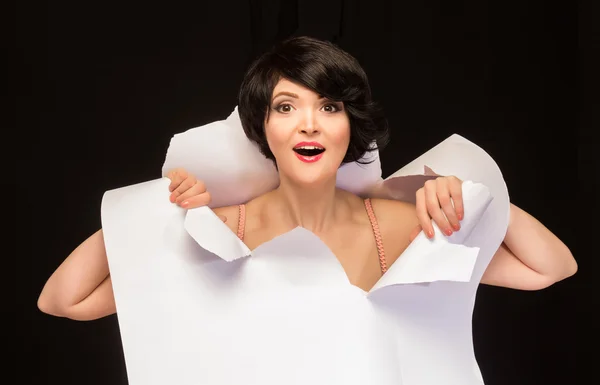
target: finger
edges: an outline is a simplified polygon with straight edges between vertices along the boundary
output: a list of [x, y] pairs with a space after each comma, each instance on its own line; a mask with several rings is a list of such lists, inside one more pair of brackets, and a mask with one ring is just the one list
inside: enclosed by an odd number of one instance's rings
[[169, 191], [171, 192], [175, 190], [183, 180], [184, 180], [188, 177], [187, 172], [181, 169], [175, 169], [170, 171], [167, 175], [167, 176], [171, 181], [170, 185], [169, 186]]
[[195, 178], [183, 177], [183, 173], [175, 172], [171, 174], [172, 178], [169, 188], [171, 192], [170, 198], [171, 202], [175, 202], [177, 197], [183, 192], [187, 190], [191, 184], [195, 182]]
[[177, 196], [176, 201], [177, 205], [188, 199], [196, 195], [199, 195], [206, 192], [206, 190], [204, 184], [200, 181], [196, 181], [194, 185], [192, 186], [187, 190], [181, 193], [181, 195]]
[[[456, 214], [451, 197], [449, 186], [449, 181], [446, 179], [439, 179], [437, 183], [437, 187], [436, 192], [439, 203], [444, 214], [446, 219], [445, 223], [447, 223], [452, 227], [442, 229], [450, 236], [453, 228], [457, 232], [460, 228], [459, 220]], [[437, 225], [441, 228], [440, 224]]]
[[434, 185], [429, 183], [429, 187], [425, 188], [425, 198], [427, 209], [429, 215], [437, 225], [446, 235], [450, 235], [452, 231], [450, 226], [440, 207], [440, 203], [438, 199], [437, 192], [437, 183], [434, 181], [430, 181], [435, 183], [435, 187], [430, 187]]
[[204, 183], [200, 181], [193, 177], [189, 177], [184, 180], [181, 183], [173, 192], [178, 194], [178, 195], [182, 194], [197, 184], [201, 184], [203, 187]]
[[417, 225], [412, 231], [409, 236], [409, 238], [410, 242], [414, 241], [414, 240], [422, 230], [422, 227], [419, 225]]
[[416, 197], [416, 214], [420, 225], [425, 232], [426, 235], [430, 238], [434, 236], [433, 227], [431, 223], [431, 219], [427, 211], [426, 201], [425, 196], [424, 188], [420, 188], [422, 189], [417, 190]]
[[188, 190], [193, 186], [196, 184], [197, 180], [193, 177], [188, 177], [180, 183], [178, 187], [172, 192], [171, 197], [172, 202], [176, 202], [176, 199], [182, 194]]
[[206, 206], [210, 203], [211, 199], [209, 192], [205, 192], [203, 193], [194, 195], [180, 203], [180, 206], [187, 209], [191, 209]]
[[449, 187], [450, 193], [454, 207], [458, 220], [462, 220], [464, 217], [464, 208], [462, 190], [462, 181], [456, 177], [452, 177], [449, 182]]

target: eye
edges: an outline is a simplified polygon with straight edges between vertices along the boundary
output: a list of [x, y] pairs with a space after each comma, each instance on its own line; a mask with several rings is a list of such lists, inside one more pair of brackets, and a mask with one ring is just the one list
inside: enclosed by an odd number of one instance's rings
[[284, 103], [279, 105], [274, 108], [277, 112], [283, 113], [287, 113], [291, 112], [293, 108], [290, 104]]
[[341, 109], [337, 104], [333, 103], [328, 103], [322, 107], [323, 111], [330, 113], [341, 111]]

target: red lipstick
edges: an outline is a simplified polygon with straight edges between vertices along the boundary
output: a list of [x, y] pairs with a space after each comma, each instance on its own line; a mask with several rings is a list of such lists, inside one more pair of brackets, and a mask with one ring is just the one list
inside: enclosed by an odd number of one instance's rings
[[306, 142], [304, 141], [299, 143], [294, 146], [294, 151], [299, 160], [308, 163], [312, 163], [316, 162], [321, 159], [325, 150], [324, 146], [317, 142]]
[[316, 162], [322, 158], [323, 154], [323, 153], [313, 156], [306, 156], [296, 153], [294, 154], [298, 157], [297, 158], [304, 162], [308, 163], [312, 163]]
[[318, 142], [308, 142], [302, 141], [304, 142], [299, 142], [299, 143], [295, 145], [294, 149], [307, 146], [315, 147], [323, 149], [325, 147]]

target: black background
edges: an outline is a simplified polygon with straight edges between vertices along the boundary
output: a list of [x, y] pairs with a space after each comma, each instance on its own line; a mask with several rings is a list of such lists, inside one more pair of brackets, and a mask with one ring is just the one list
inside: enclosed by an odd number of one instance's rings
[[[581, 322], [578, 304], [592, 305], [583, 288], [594, 255], [583, 251], [579, 238], [593, 231], [579, 221], [592, 189], [581, 190], [581, 184], [591, 178], [591, 139], [577, 129], [592, 110], [582, 110], [581, 72], [590, 68], [578, 67], [576, 10], [550, 2], [444, 1], [337, 1], [229, 1], [185, 3], [65, 2], [37, 5], [21, 2], [16, 5], [16, 41], [19, 79], [8, 74], [8, 82], [15, 87], [17, 129], [27, 144], [15, 178], [4, 182], [9, 208], [17, 213], [17, 226], [26, 230], [17, 237], [17, 282], [27, 284], [23, 290], [17, 288], [16, 319], [16, 361], [22, 364], [16, 384], [127, 384], [116, 315], [88, 323], [50, 317], [37, 311], [36, 300], [47, 278], [79, 243], [100, 227], [100, 204], [103, 191], [159, 177], [169, 139], [176, 133], [228, 116], [236, 103], [236, 93], [246, 67], [254, 57], [277, 40], [295, 33], [333, 40], [360, 60], [370, 78], [374, 96], [384, 105], [392, 130], [392, 142], [381, 155], [385, 177], [455, 132], [482, 146], [498, 163], [505, 176], [513, 202], [541, 220], [571, 248], [580, 266], [577, 275], [542, 291], [528, 292], [481, 286], [474, 313], [475, 352], [487, 384], [575, 384], [584, 357], [575, 355], [582, 337], [590, 339]], [[578, 175], [578, 162], [589, 166]]]

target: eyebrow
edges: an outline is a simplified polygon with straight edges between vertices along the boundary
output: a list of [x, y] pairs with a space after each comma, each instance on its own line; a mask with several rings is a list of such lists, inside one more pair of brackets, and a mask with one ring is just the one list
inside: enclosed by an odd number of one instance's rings
[[[274, 101], [277, 97], [282, 96], [286, 96], [298, 99], [300, 97], [296, 94], [291, 92], [283, 91], [278, 93], [272, 98], [272, 101]], [[325, 99], [325, 97], [321, 95], [319, 95], [319, 99]]]
[[275, 100], [277, 97], [282, 96], [287, 96], [298, 99], [299, 97], [297, 94], [285, 91], [284, 91], [277, 93], [273, 98], [272, 100]]

